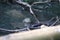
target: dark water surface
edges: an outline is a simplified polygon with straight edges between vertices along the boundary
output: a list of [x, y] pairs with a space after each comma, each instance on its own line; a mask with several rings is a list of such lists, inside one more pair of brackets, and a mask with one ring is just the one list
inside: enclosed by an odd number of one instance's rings
[[[13, 29], [13, 30], [18, 28], [24, 28], [24, 26], [22, 22], [24, 18], [27, 18], [28, 17], [28, 18], [31, 18], [32, 22], [35, 22], [36, 20], [34, 19], [34, 17], [32, 16], [29, 11], [23, 10], [23, 8], [20, 5], [17, 5], [17, 4], [6, 4], [6, 3], [0, 3], [0, 28], [10, 29], [10, 30]], [[33, 12], [34, 11], [38, 19], [41, 21], [50, 20], [52, 17], [59, 16], [60, 17], [60, 8], [59, 7], [60, 7], [60, 4], [57, 3], [47, 3], [52, 5], [47, 8], [47, 9], [43, 9], [41, 10], [41, 9], [39, 9], [40, 6], [39, 5], [46, 5], [46, 4], [39, 4], [36, 6], [36, 5], [32, 6]], [[6, 33], [4, 31], [2, 32], [0, 31], [1, 36], [2, 34], [8, 34], [8, 32]], [[34, 10], [34, 9], [38, 9], [38, 11]], [[42, 11], [41, 13], [40, 11]], [[34, 7], [36, 7], [34, 8]], [[37, 8], [36, 8], [37, 7]]]

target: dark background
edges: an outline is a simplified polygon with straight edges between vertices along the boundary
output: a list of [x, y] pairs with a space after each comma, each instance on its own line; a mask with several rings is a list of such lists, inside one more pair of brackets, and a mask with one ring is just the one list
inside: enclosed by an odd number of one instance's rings
[[[19, 5], [14, 2], [14, 0], [13, 1], [12, 0], [9, 0], [9, 1], [0, 0], [0, 28], [4, 28], [4, 29], [13, 29], [14, 30], [14, 29], [18, 29], [18, 28], [24, 28], [24, 26], [22, 21], [23, 21], [23, 19], [27, 18], [27, 17], [31, 19], [33, 24], [36, 21], [35, 19], [28, 10], [24, 10], [21, 5]], [[38, 19], [39, 19], [39, 21], [47, 21], [50, 20], [52, 17], [55, 17], [58, 16], [60, 18], [60, 8], [59, 7], [60, 7], [60, 3], [57, 2], [41, 3], [41, 4], [37, 4], [32, 6], [32, 8], [36, 16], [37, 16]], [[28, 3], [31, 4], [36, 1], [36, 0], [27, 1], [29, 0], [23, 1]], [[40, 8], [41, 6], [48, 6], [48, 8], [45, 8], [45, 9], [44, 8]], [[2, 34], [5, 34], [5, 32], [2, 33]], [[48, 6], [50, 4], [50, 6]], [[36, 10], [38, 10], [37, 12]], [[36, 10], [33, 9], [36, 9]], [[38, 0], [37, 0], [38, 1]], [[25, 8], [26, 9], [26, 8]], [[59, 23], [60, 24], [60, 23]], [[0, 34], [1, 34], [1, 33]]]

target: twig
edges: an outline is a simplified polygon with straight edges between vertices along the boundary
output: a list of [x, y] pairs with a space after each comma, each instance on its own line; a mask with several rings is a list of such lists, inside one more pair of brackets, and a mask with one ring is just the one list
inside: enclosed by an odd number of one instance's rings
[[53, 17], [47, 22], [51, 22], [55, 17]]
[[52, 1], [50, 0], [46, 0], [48, 1], [44, 1], [34, 2], [31, 6], [35, 4], [42, 3], [47, 3]]
[[20, 29], [12, 30], [1, 28], [0, 29], [1, 31], [10, 32], [19, 32], [29, 30], [26, 28]]
[[32, 10], [31, 5], [27, 4], [29, 3], [24, 2], [16, 1], [17, 3], [22, 4], [28, 7], [29, 7], [30, 12], [34, 17], [37, 21], [39, 23], [40, 23], [38, 19]]
[[53, 21], [52, 20], [56, 17], [52, 17], [49, 21], [48, 20], [46, 24], [49, 26], [49, 23]]
[[56, 19], [58, 19], [50, 26], [53, 26], [58, 22], [60, 18], [59, 19], [57, 15]]

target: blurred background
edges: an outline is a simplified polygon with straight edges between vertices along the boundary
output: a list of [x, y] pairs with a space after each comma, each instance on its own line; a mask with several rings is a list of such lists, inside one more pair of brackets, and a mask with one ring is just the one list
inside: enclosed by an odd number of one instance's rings
[[[16, 29], [24, 28], [24, 24], [23, 21], [25, 18], [30, 18], [32, 22], [32, 24], [36, 22], [35, 18], [33, 17], [33, 15], [32, 16], [30, 12], [28, 7], [25, 8], [25, 7], [22, 7], [22, 6], [15, 3], [16, 0], [0, 0], [0, 28], [9, 29], [12, 30], [12, 29], [15, 30]], [[36, 16], [36, 15], [39, 21], [44, 22], [50, 20], [52, 17], [55, 17], [58, 16], [60, 18], [60, 3], [59, 0], [53, 0], [49, 2], [49, 0], [20, 0], [21, 2], [25, 2], [31, 5], [32, 3], [34, 3], [34, 2], [43, 2], [43, 3], [38, 3], [38, 4], [32, 5], [32, 9]], [[0, 35], [2, 35], [2, 34], [7, 34], [7, 33], [0, 31]], [[59, 25], [60, 24], [60, 21], [57, 23]], [[47, 3], [44, 3], [45, 1], [48, 1]], [[46, 7], [47, 7], [47, 8]], [[23, 8], [24, 8], [24, 9]], [[54, 19], [55, 20], [55, 19]]]

